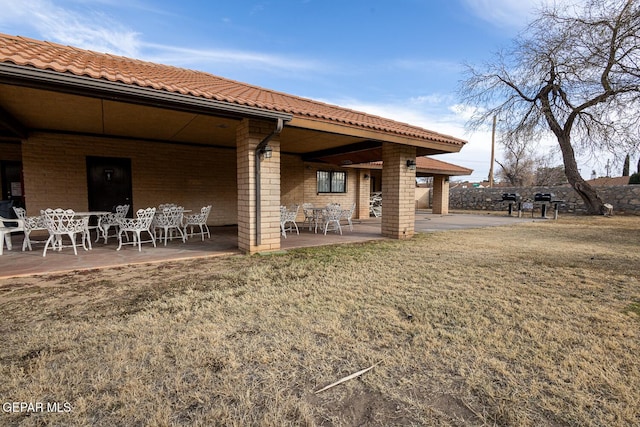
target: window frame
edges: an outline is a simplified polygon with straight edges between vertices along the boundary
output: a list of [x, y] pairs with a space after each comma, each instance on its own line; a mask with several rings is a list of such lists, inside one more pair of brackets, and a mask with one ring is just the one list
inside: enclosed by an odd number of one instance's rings
[[[316, 184], [317, 194], [343, 194], [347, 193], [347, 180], [348, 176], [347, 171], [323, 170], [316, 170]], [[343, 189], [338, 189], [334, 188], [334, 175], [343, 175]], [[323, 188], [327, 188], [328, 183], [328, 191], [321, 191], [320, 184], [321, 184], [321, 174], [326, 174], [326, 178], [322, 178], [327, 180], [328, 182], [323, 185]]]

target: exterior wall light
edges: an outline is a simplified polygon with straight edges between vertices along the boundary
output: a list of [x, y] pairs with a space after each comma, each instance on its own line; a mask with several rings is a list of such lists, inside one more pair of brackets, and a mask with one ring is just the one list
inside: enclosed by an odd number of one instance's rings
[[416, 161], [412, 159], [410, 159], [406, 161], [407, 168], [410, 170], [416, 170]]
[[262, 150], [263, 158], [268, 159], [272, 157], [272, 147], [269, 146], [271, 145], [266, 145]]
[[370, 176], [368, 174], [364, 174], [364, 180], [369, 180]]

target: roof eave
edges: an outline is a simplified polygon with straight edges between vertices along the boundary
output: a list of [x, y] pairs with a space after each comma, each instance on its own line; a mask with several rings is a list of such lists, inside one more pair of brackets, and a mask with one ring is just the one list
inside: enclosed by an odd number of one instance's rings
[[432, 138], [420, 137], [387, 131], [380, 130], [357, 125], [352, 125], [338, 122], [334, 120], [321, 120], [316, 118], [302, 117], [298, 115], [294, 115], [288, 126], [315, 130], [319, 131], [353, 136], [369, 140], [396, 143], [428, 149], [429, 155], [438, 154], [454, 153], [460, 151], [466, 142], [452, 137], [447, 137], [443, 135], [436, 135]]
[[6, 83], [34, 88], [113, 100], [124, 102], [179, 110], [239, 119], [250, 118], [274, 120], [281, 119], [285, 122], [289, 122], [293, 116], [287, 113], [216, 100], [175, 93], [89, 77], [49, 70], [44, 70], [28, 66], [23, 66], [5, 62], [0, 64], [0, 83]]

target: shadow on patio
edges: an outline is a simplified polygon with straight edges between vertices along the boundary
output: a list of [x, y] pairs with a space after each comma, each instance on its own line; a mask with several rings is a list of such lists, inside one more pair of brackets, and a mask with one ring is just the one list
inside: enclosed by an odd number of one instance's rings
[[[46, 258], [42, 256], [43, 244], [33, 245], [34, 251], [21, 251], [23, 235], [19, 234], [12, 235], [13, 251], [5, 250], [0, 259], [0, 279], [4, 278], [49, 273], [60, 273], [68, 271], [112, 267], [131, 264], [152, 263], [174, 260], [200, 258], [233, 254], [241, 254], [237, 246], [237, 226], [211, 227], [211, 237], [203, 242], [196, 237], [183, 244], [179, 239], [169, 242], [166, 247], [159, 243], [155, 249], [150, 243], [143, 244], [141, 253], [133, 246], [124, 246], [121, 251], [116, 251], [118, 239], [110, 238], [107, 246], [100, 242], [92, 242], [94, 250], [84, 251], [81, 246], [76, 257], [72, 248], [64, 248], [61, 252], [48, 250]], [[287, 238], [281, 238], [281, 250], [298, 248], [369, 241], [382, 239], [380, 217], [354, 221], [354, 230], [350, 232], [347, 226], [343, 227], [343, 236], [331, 231], [325, 235], [300, 227], [300, 235], [287, 233]], [[428, 232], [453, 229], [506, 225], [533, 220], [503, 216], [459, 215], [433, 215], [427, 211], [416, 211], [416, 232]]]

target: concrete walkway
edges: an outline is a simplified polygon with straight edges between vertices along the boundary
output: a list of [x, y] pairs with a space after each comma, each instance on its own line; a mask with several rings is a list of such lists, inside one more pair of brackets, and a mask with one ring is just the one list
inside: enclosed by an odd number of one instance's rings
[[430, 232], [460, 229], [477, 228], [501, 226], [512, 225], [518, 223], [538, 221], [543, 220], [540, 218], [522, 217], [512, 216], [488, 214], [483, 215], [467, 214], [434, 215], [427, 211], [416, 211], [415, 232]]
[[[166, 246], [158, 243], [156, 249], [149, 243], [143, 244], [141, 252], [132, 246], [126, 246], [116, 252], [117, 240], [111, 237], [106, 245], [101, 242], [93, 243], [93, 249], [89, 251], [78, 248], [78, 256], [74, 255], [72, 248], [65, 248], [61, 251], [48, 251], [46, 257], [42, 256], [43, 244], [33, 245], [33, 251], [22, 252], [22, 235], [13, 235], [13, 251], [5, 250], [0, 259], [0, 279], [40, 274], [61, 273], [78, 270], [106, 268], [135, 264], [158, 263], [167, 261], [210, 257], [242, 253], [237, 249], [237, 226], [229, 227], [211, 227], [212, 237], [203, 241], [193, 238], [184, 243], [179, 240], [170, 241]], [[281, 248], [285, 250], [297, 248], [370, 241], [382, 239], [380, 217], [362, 220], [354, 220], [354, 231], [349, 231], [348, 227], [344, 227], [342, 236], [337, 233], [317, 234], [307, 229], [300, 228], [300, 234], [288, 234], [286, 238], [281, 238]], [[532, 219], [493, 215], [478, 215], [456, 214], [443, 216], [434, 215], [427, 211], [416, 211], [415, 232], [431, 232], [458, 229], [500, 226], [533, 221]]]

